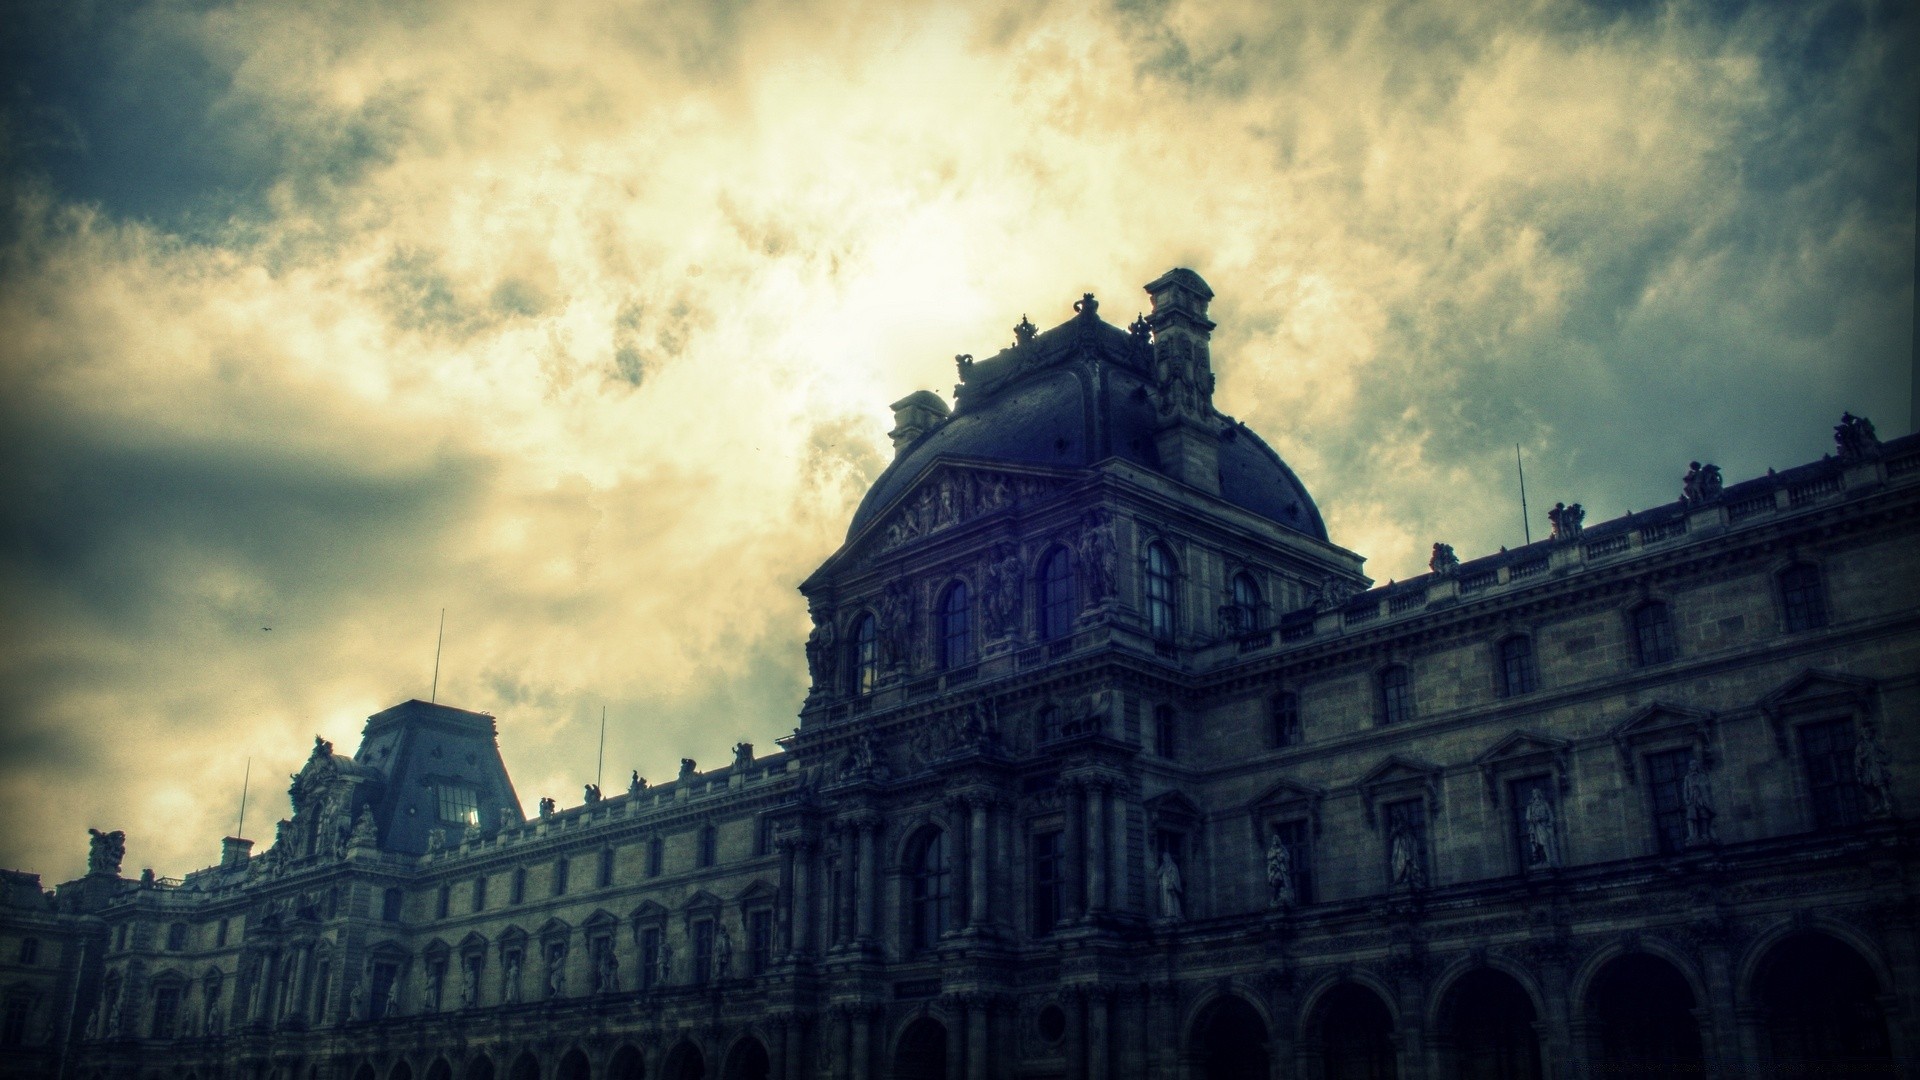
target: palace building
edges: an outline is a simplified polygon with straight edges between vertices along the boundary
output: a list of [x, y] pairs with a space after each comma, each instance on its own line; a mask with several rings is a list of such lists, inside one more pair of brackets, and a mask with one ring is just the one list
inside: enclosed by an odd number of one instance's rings
[[270, 848], [228, 837], [218, 864], [175, 880], [121, 877], [122, 834], [96, 832], [89, 874], [49, 892], [20, 872], [0, 881], [0, 1074], [109, 1080], [745, 1080], [1568, 1077], [1625, 1074], [1911, 1075], [1920, 1070], [1920, 437], [1879, 441], [1866, 420], [1844, 417], [1828, 457], [1737, 483], [1695, 463], [1676, 502], [1602, 523], [1556, 505], [1551, 538], [1466, 561], [1436, 543], [1430, 574], [1373, 588], [1360, 555], [1336, 545], [1302, 482], [1257, 434], [1213, 408], [1208, 285], [1182, 268], [1147, 284], [1152, 312], [1124, 329], [1103, 321], [1090, 294], [1049, 331], [1023, 321], [992, 358], [961, 357], [953, 404], [923, 390], [895, 404], [894, 458], [856, 511], [843, 546], [800, 586], [814, 620], [799, 727], [770, 754], [742, 742], [729, 764], [525, 815], [497, 746], [495, 717], [412, 700], [372, 716], [351, 755], [316, 739]]

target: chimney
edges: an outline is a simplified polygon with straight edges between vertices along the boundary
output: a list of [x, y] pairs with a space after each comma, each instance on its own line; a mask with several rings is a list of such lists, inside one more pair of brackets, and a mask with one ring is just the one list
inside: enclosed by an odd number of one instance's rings
[[228, 869], [245, 866], [249, 859], [252, 840], [229, 836], [222, 840], [222, 856], [220, 865], [222, 869]]
[[1162, 469], [1177, 480], [1214, 495], [1220, 494], [1218, 450], [1219, 432], [1210, 401], [1214, 382], [1210, 364], [1209, 339], [1215, 324], [1207, 318], [1207, 306], [1214, 294], [1201, 277], [1190, 269], [1175, 268], [1143, 287], [1152, 301], [1152, 311], [1146, 320], [1153, 336], [1155, 394], [1159, 423], [1154, 435]]
[[897, 456], [923, 434], [945, 421], [951, 412], [943, 400], [934, 392], [922, 390], [913, 393], [893, 404], [894, 428], [889, 434]]

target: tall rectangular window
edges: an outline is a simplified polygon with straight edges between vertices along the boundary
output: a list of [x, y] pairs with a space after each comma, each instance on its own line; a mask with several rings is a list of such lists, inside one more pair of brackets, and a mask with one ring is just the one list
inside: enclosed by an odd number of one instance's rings
[[710, 867], [715, 865], [717, 854], [717, 830], [713, 825], [707, 825], [700, 830], [698, 844], [698, 865], [702, 867]]
[[1035, 936], [1050, 934], [1063, 914], [1064, 890], [1064, 851], [1063, 832], [1058, 829], [1034, 833], [1031, 839], [1031, 897], [1032, 931]]
[[442, 884], [438, 890], [436, 901], [436, 919], [446, 919], [450, 916], [451, 884]]
[[773, 850], [773, 838], [775, 819], [770, 815], [763, 815], [756, 819], [755, 828], [754, 852], [755, 856], [765, 856], [771, 854]]
[[518, 905], [524, 902], [527, 872], [523, 866], [514, 870], [511, 880], [509, 902], [513, 905]]
[[312, 1016], [317, 1021], [323, 1021], [326, 1017], [326, 1009], [329, 998], [331, 962], [323, 958], [317, 963], [314, 985], [314, 997]]
[[663, 873], [664, 859], [664, 849], [663, 840], [658, 837], [648, 839], [646, 851], [646, 872], [648, 877], [657, 877]]
[[1827, 625], [1827, 611], [1818, 567], [1805, 563], [1792, 566], [1780, 574], [1778, 578], [1786, 617], [1786, 627], [1789, 633], [1821, 628]]
[[372, 1019], [384, 1018], [388, 1013], [398, 972], [398, 966], [391, 962], [377, 962], [373, 965], [369, 1001], [369, 1014]]
[[565, 856], [556, 860], [553, 869], [551, 887], [551, 896], [562, 896], [567, 893], [569, 886], [569, 861]]
[[1279, 838], [1291, 857], [1290, 862], [1296, 902], [1304, 905], [1314, 901], [1314, 871], [1309, 822], [1305, 820], [1294, 820], [1279, 823], [1276, 827]]
[[1538, 682], [1531, 639], [1523, 635], [1516, 635], [1502, 640], [1498, 646], [1502, 696], [1515, 696], [1531, 692], [1537, 688]]
[[488, 879], [484, 876], [475, 879], [472, 885], [472, 912], [477, 913], [485, 910], [487, 898], [487, 889]]
[[229, 930], [229, 919], [222, 918], [216, 925], [216, 947], [225, 947], [227, 943]]
[[1649, 601], [1633, 611], [1634, 638], [1637, 658], [1642, 666], [1664, 663], [1673, 659], [1675, 655], [1674, 637], [1670, 613], [1666, 604]]
[[18, 962], [23, 965], [30, 966], [37, 964], [40, 950], [40, 940], [33, 937], [27, 937], [20, 940], [18, 952]]
[[702, 919], [693, 924], [693, 982], [697, 985], [704, 985], [710, 981], [715, 937], [715, 925], [712, 919]]
[[158, 987], [155, 993], [151, 1032], [154, 1039], [169, 1039], [174, 1038], [181, 995], [179, 987], [168, 985]]
[[1686, 775], [1692, 756], [1688, 749], [1678, 749], [1647, 755], [1646, 762], [1655, 836], [1659, 852], [1663, 854], [1677, 853], [1684, 849], [1687, 835], [1684, 788]]
[[189, 931], [189, 927], [184, 923], [172, 923], [168, 929], [166, 947], [169, 951], [181, 951], [187, 948]]
[[1270, 723], [1270, 740], [1272, 745], [1278, 747], [1294, 746], [1302, 742], [1302, 731], [1298, 695], [1291, 692], [1283, 692], [1275, 696], [1271, 704]]
[[648, 989], [660, 984], [661, 980], [659, 974], [662, 939], [662, 930], [658, 927], [647, 927], [642, 929], [640, 937], [640, 968], [638, 981], [641, 988]]
[[1153, 711], [1155, 749], [1156, 755], [1171, 760], [1176, 756], [1177, 744], [1176, 719], [1174, 709], [1168, 705], [1157, 705]]
[[382, 895], [382, 920], [386, 922], [400, 922], [404, 893], [398, 888], [387, 888]]
[[4, 1020], [0, 1022], [0, 1046], [13, 1047], [23, 1046], [33, 1010], [33, 999], [22, 995], [9, 997], [5, 1005]]
[[1383, 670], [1380, 677], [1381, 701], [1382, 705], [1381, 718], [1383, 724], [1390, 725], [1405, 722], [1413, 717], [1413, 704], [1410, 675], [1406, 666], [1396, 665]]
[[1851, 825], [1864, 818], [1864, 797], [1854, 771], [1856, 733], [1851, 719], [1837, 719], [1804, 725], [1799, 730], [1801, 755], [1810, 793], [1815, 824], [1821, 827]]
[[771, 909], [762, 908], [749, 911], [747, 918], [748, 946], [748, 970], [751, 975], [764, 975], [771, 966], [773, 953], [773, 913]]
[[609, 847], [601, 849], [599, 861], [598, 886], [604, 888], [614, 884], [615, 861], [615, 850]]

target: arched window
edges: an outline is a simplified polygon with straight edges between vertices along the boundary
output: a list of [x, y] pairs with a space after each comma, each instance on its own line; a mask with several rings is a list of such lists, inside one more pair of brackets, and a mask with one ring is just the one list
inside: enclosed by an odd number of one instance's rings
[[951, 882], [943, 831], [931, 828], [917, 840], [910, 854], [909, 867], [910, 880], [909, 945], [912, 950], [925, 950], [935, 945], [947, 929]]
[[972, 626], [969, 591], [965, 583], [956, 581], [947, 588], [942, 597], [939, 610], [940, 659], [942, 668], [953, 668], [967, 663], [972, 657]]
[[1070, 633], [1077, 603], [1070, 559], [1065, 548], [1056, 547], [1046, 555], [1042, 564], [1039, 581], [1039, 629], [1042, 640], [1055, 640], [1067, 637]]
[[1385, 725], [1401, 723], [1413, 718], [1413, 701], [1410, 674], [1406, 666], [1396, 665], [1383, 670], [1380, 677], [1381, 701], [1381, 722]]
[[1632, 618], [1635, 651], [1639, 663], [1644, 666], [1664, 663], [1673, 659], [1675, 655], [1674, 637], [1670, 613], [1666, 604], [1657, 601], [1644, 604], [1634, 610]]
[[1788, 633], [1823, 628], [1828, 621], [1824, 592], [1818, 567], [1800, 562], [1781, 572], [1778, 577]]
[[1502, 640], [1498, 646], [1500, 686], [1502, 696], [1516, 696], [1534, 691], [1538, 684], [1531, 639], [1523, 635], [1515, 635]]
[[1174, 635], [1175, 617], [1173, 563], [1163, 544], [1155, 543], [1148, 546], [1146, 560], [1146, 604], [1150, 632], [1155, 641], [1171, 641]]
[[1259, 629], [1260, 613], [1262, 597], [1258, 586], [1250, 574], [1243, 572], [1233, 575], [1231, 589], [1230, 620], [1235, 633], [1250, 634]]
[[849, 689], [852, 694], [863, 695], [870, 693], [876, 685], [878, 676], [878, 648], [876, 619], [871, 613], [864, 613], [858, 619], [850, 642]]

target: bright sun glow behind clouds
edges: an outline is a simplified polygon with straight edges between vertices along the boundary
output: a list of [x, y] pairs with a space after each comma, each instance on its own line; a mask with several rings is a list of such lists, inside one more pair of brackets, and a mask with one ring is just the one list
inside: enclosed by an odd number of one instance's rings
[[186, 3], [157, 0], [92, 15], [49, 4], [22, 21], [30, 98], [8, 98], [12, 211], [0, 305], [0, 399], [10, 403], [0, 708], [0, 812], [13, 822], [0, 861], [61, 877], [80, 868], [86, 824], [130, 829], [130, 860], [172, 874], [213, 860], [251, 754], [263, 838], [314, 731], [351, 748], [366, 714], [429, 690], [436, 615], [449, 609], [439, 699], [496, 714], [521, 798], [572, 798], [591, 773], [600, 706], [609, 706], [608, 781], [785, 734], [804, 691], [805, 609], [792, 587], [839, 544], [854, 504], [889, 458], [887, 404], [918, 388], [951, 391], [954, 354], [991, 355], [1023, 313], [1050, 327], [1089, 289], [1120, 326], [1144, 303], [1138, 284], [1186, 264], [1214, 285], [1219, 403], [1272, 441], [1319, 500], [1336, 542], [1365, 554], [1379, 580], [1418, 573], [1435, 538], [1470, 556], [1519, 539], [1509, 476], [1518, 441], [1541, 503], [1582, 500], [1595, 520], [1669, 499], [1688, 458], [1718, 460], [1732, 479], [1815, 457], [1841, 408], [1867, 411], [1892, 435], [1905, 419], [1916, 119], [1911, 16], [1902, 5], [1627, 6], [1124, 3], [863, 5]]

